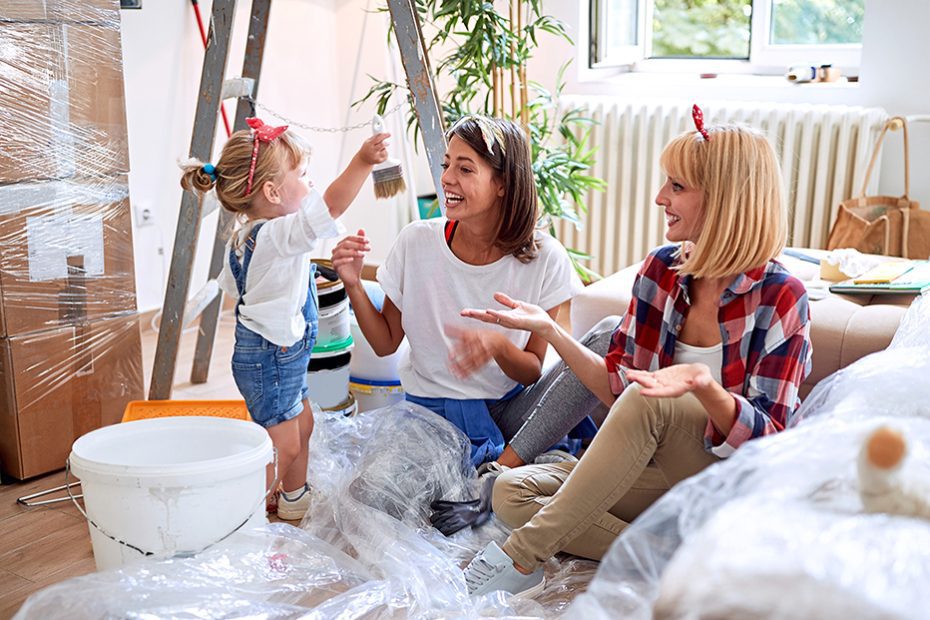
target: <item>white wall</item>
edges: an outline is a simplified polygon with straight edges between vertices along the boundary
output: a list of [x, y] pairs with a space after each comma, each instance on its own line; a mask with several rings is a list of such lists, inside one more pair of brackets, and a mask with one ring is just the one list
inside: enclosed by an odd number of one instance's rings
[[[176, 159], [186, 157], [189, 147], [203, 54], [189, 2], [148, 1], [140, 11], [121, 11], [130, 146], [131, 196], [135, 205], [154, 209], [157, 225], [135, 229], [136, 276], [140, 311], [161, 307], [181, 193]], [[578, 79], [584, 61], [578, 47], [542, 34], [545, 41], [529, 68], [529, 77], [553, 87], [556, 69], [569, 57], [575, 58], [574, 68], [569, 70], [566, 92], [668, 98], [797, 101], [879, 106], [894, 114], [930, 114], [930, 39], [924, 30], [930, 22], [930, 3], [926, 0], [867, 0], [861, 79], [859, 85], [791, 85], [776, 78], [754, 80], [750, 86], [734, 77], [703, 81], [694, 77], [625, 75], [608, 79]], [[349, 108], [370, 86], [369, 74], [403, 81], [399, 60], [386, 43], [387, 13], [366, 13], [384, 4], [382, 0], [275, 0], [272, 9], [259, 100], [292, 119], [320, 127], [341, 127], [369, 120], [374, 107]], [[343, 220], [348, 230], [364, 227], [373, 239], [373, 262], [384, 258], [398, 229], [410, 218], [413, 196], [431, 189], [422, 156], [404, 170], [414, 191], [394, 200], [374, 202], [369, 182]], [[315, 147], [310, 172], [321, 189], [335, 177], [370, 131], [366, 127], [343, 134], [302, 132]], [[930, 206], [930, 123], [912, 126], [912, 196]], [[545, 11], [565, 21], [576, 42], [584, 42], [582, 13], [588, 0], [546, 0]], [[239, 75], [246, 33], [248, 1], [240, 2], [227, 74]], [[899, 139], [893, 138], [883, 164], [882, 191], [901, 192]], [[205, 219], [192, 292], [204, 282], [216, 216]], [[395, 137], [391, 148], [395, 157], [414, 157], [406, 140], [403, 111], [386, 119]], [[203, 2], [200, 7], [208, 17], [211, 4]], [[330, 244], [321, 248], [320, 256], [328, 255]], [[225, 136], [220, 129], [218, 148]]]
[[[188, 156], [203, 58], [203, 52], [191, 5], [184, 0], [146, 2], [142, 11], [121, 11], [124, 67], [130, 147], [130, 194], [135, 208], [148, 207], [155, 213], [156, 225], [134, 228], [138, 309], [144, 311], [161, 307], [181, 196], [177, 160]], [[360, 38], [366, 0], [275, 0], [272, 8], [258, 100], [288, 118], [315, 127], [340, 127], [370, 120], [374, 107], [349, 111], [349, 103], [369, 88], [366, 73], [386, 76], [391, 67], [386, 40], [386, 15], [376, 13], [368, 16], [364, 42]], [[401, 223], [410, 217], [402, 200], [376, 201], [369, 181], [343, 221], [349, 230], [365, 226], [375, 239], [375, 259], [383, 258]], [[371, 131], [366, 128], [344, 134], [296, 130], [307, 138], [314, 150], [309, 167], [317, 188], [326, 188]], [[239, 76], [248, 28], [249, 2], [239, 2], [226, 75]], [[216, 219], [215, 214], [204, 220], [191, 294], [205, 282]], [[349, 92], [360, 51], [359, 76], [354, 94]], [[226, 137], [219, 124], [215, 160]], [[202, 13], [209, 20], [211, 2], [201, 2]], [[230, 120], [234, 119], [235, 101], [226, 102]], [[258, 114], [269, 122], [281, 122], [263, 111]], [[321, 248], [320, 256], [328, 255], [328, 248]]]

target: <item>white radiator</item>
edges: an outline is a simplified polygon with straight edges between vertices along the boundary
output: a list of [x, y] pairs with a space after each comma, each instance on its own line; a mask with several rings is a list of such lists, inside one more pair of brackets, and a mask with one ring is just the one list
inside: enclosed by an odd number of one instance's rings
[[[564, 245], [594, 255], [588, 266], [605, 276], [642, 259], [653, 248], [664, 243], [664, 213], [653, 200], [665, 178], [657, 163], [662, 149], [673, 137], [693, 127], [690, 102], [634, 102], [605, 97], [575, 96], [561, 99], [561, 109], [580, 108], [599, 124], [591, 128], [592, 146], [598, 147], [593, 173], [607, 181], [605, 192], [589, 192], [586, 203], [588, 211], [578, 228], [561, 219], [556, 225], [557, 235]], [[798, 104], [760, 104], [740, 102], [702, 105], [707, 124], [737, 122], [765, 131], [780, 157], [789, 211], [789, 246], [823, 248], [840, 201], [859, 191], [875, 137], [888, 114], [879, 108]], [[877, 172], [870, 182], [869, 193], [875, 192], [878, 183]]]

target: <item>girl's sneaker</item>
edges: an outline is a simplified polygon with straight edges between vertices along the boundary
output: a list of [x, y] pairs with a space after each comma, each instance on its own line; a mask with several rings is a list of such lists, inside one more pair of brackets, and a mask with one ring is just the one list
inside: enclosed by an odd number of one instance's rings
[[269, 515], [275, 514], [277, 512], [278, 502], [278, 496], [281, 489], [279, 484], [275, 491], [269, 494], [268, 498], [266, 500], [266, 513]]
[[311, 499], [311, 492], [309, 484], [305, 483], [303, 487], [297, 490], [288, 492], [282, 490], [278, 496], [277, 515], [279, 519], [291, 521], [298, 521], [302, 519], [309, 508]]

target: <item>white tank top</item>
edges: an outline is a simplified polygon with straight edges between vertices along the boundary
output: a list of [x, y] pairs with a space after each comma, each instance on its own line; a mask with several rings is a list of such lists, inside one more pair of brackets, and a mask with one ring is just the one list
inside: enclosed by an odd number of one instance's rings
[[674, 364], [695, 363], [705, 363], [709, 368], [712, 376], [716, 382], [722, 384], [721, 372], [723, 360], [722, 351], [722, 342], [709, 347], [700, 347], [691, 345], [684, 343], [679, 340], [675, 344]]

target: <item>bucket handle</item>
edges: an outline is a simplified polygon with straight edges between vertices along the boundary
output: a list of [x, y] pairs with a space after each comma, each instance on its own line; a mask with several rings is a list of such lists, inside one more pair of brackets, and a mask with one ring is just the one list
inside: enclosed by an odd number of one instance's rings
[[[70, 456], [65, 462], [65, 482], [68, 495], [75, 506], [88, 523], [103, 535], [112, 540], [147, 557], [156, 555], [156, 552], [146, 551], [139, 547], [114, 536], [103, 529], [86, 513], [84, 509], [77, 501], [77, 497], [72, 493], [69, 481], [70, 473]], [[246, 518], [232, 530], [218, 539], [195, 551], [179, 551], [175, 553], [168, 559], [177, 558], [185, 558], [194, 556], [225, 540], [240, 530], [266, 502], [275, 487], [274, 483], [261, 498], [258, 504], [251, 510]], [[274, 479], [276, 482], [278, 475], [278, 456], [277, 449], [273, 447]]]

